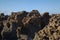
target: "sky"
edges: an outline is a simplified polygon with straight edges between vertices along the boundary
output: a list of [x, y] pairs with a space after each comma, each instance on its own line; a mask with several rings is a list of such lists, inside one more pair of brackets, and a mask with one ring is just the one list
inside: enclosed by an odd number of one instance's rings
[[40, 13], [49, 12], [50, 14], [55, 13], [60, 13], [60, 0], [0, 0], [0, 13], [3, 12], [6, 14], [9, 14], [7, 15], [12, 14], [9, 12], [14, 12], [23, 11], [24, 10], [29, 12], [33, 10], [38, 10]]

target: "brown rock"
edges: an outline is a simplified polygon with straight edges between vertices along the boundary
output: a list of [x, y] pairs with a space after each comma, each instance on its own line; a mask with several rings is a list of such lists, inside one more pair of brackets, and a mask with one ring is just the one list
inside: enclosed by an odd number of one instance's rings
[[60, 14], [55, 14], [49, 15], [48, 11], [47, 13], [46, 11], [43, 15], [39, 15], [41, 14], [37, 11], [39, 10], [33, 10], [30, 12], [23, 11], [19, 12], [12, 12], [11, 15], [4, 15], [4, 13], [1, 13], [0, 16], [0, 40], [60, 40]]

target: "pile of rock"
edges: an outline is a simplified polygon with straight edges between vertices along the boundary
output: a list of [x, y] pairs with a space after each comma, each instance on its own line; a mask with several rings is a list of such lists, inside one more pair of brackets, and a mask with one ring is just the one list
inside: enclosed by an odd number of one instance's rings
[[49, 40], [56, 40], [54, 39], [59, 40], [60, 36], [59, 34], [60, 32], [60, 26], [59, 28], [60, 24], [60, 13], [59, 15], [57, 14], [49, 15], [48, 11], [47, 13], [46, 11], [43, 15], [39, 15], [41, 14], [37, 11], [39, 10], [33, 10], [30, 12], [23, 11], [19, 12], [12, 12], [11, 15], [4, 15], [4, 13], [1, 13], [0, 16], [0, 40], [44, 40], [42, 39]]

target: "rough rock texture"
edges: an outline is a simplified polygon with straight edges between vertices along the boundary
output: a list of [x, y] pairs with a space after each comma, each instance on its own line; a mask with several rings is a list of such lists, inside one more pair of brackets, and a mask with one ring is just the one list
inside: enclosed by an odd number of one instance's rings
[[49, 18], [49, 22], [47, 26], [46, 24], [45, 27], [41, 30], [36, 33], [35, 32], [35, 36], [33, 40], [60, 40], [60, 14], [52, 14], [50, 20]]
[[33, 10], [30, 12], [23, 11], [19, 12], [12, 12], [11, 15], [4, 15], [4, 13], [0, 13], [0, 40], [60, 40], [60, 14], [55, 14], [49, 15], [48, 11], [47, 13], [46, 11], [42, 16], [37, 10]]

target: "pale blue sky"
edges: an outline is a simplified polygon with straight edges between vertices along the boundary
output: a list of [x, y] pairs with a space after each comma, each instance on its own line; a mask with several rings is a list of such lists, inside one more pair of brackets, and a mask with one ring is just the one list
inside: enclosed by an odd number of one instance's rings
[[50, 13], [60, 13], [60, 0], [0, 0], [0, 12], [4, 12], [6, 14], [10, 14], [10, 12], [15, 11], [21, 11], [25, 10], [26, 11], [30, 11], [35, 9], [39, 11], [41, 13], [46, 12], [46, 11]]

